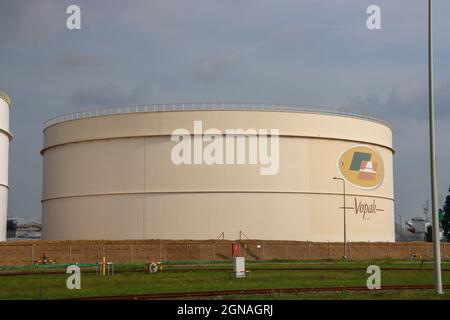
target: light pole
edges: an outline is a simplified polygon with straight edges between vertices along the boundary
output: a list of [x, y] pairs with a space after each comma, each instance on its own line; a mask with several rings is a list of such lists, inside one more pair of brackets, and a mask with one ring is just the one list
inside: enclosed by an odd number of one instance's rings
[[440, 243], [440, 233], [438, 211], [438, 203], [436, 177], [435, 154], [435, 136], [434, 113], [434, 100], [433, 77], [433, 53], [432, 30], [432, 0], [428, 0], [428, 51], [429, 97], [429, 114], [430, 158], [432, 205], [432, 221], [434, 254], [435, 276], [435, 283], [437, 294], [443, 294], [442, 285], [441, 266]]
[[347, 244], [346, 225], [346, 197], [345, 184], [345, 180], [342, 178], [337, 177], [333, 177], [334, 180], [341, 180], [343, 183], [343, 208], [344, 212], [343, 216], [344, 216], [343, 220], [344, 224], [344, 253], [343, 258], [346, 259], [347, 257]]

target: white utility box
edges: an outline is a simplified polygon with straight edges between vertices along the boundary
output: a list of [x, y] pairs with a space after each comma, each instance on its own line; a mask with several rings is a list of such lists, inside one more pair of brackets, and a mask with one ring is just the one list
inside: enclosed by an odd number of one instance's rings
[[245, 278], [245, 257], [233, 257], [233, 272], [235, 276], [235, 278]]

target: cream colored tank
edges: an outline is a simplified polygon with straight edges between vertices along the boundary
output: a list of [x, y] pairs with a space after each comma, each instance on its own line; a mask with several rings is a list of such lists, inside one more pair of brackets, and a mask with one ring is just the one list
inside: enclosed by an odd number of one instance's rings
[[5, 93], [0, 90], [0, 241], [5, 241], [6, 239], [7, 218], [8, 202], [8, 192], [9, 188], [8, 181], [9, 155], [9, 144], [12, 136], [9, 130], [10, 97]]
[[[308, 111], [294, 106], [217, 104], [174, 105], [156, 105], [77, 113], [52, 119], [45, 125], [42, 155], [44, 162], [42, 211], [44, 239], [214, 239], [223, 233], [226, 239], [238, 239], [240, 230], [251, 239], [329, 241], [344, 241], [344, 183], [345, 199], [346, 236], [348, 241], [394, 241], [393, 157], [392, 131], [389, 125], [379, 120], [352, 115]], [[227, 136], [230, 129], [236, 134]]]

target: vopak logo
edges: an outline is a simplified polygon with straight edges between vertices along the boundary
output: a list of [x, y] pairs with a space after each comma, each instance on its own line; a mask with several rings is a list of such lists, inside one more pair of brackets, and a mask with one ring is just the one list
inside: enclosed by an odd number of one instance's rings
[[338, 166], [341, 173], [346, 180], [356, 186], [365, 189], [372, 189], [377, 187], [382, 183], [384, 176], [384, 168], [382, 159], [376, 151], [366, 146], [352, 146], [341, 154], [338, 160]]

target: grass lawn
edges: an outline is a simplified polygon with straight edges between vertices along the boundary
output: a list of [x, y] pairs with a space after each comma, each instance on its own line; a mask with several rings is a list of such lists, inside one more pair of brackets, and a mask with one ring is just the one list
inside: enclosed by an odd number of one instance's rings
[[[251, 270], [251, 278], [241, 279], [234, 279], [230, 277], [231, 263], [211, 265], [177, 265], [165, 267], [164, 272], [155, 274], [147, 274], [141, 271], [142, 264], [124, 265], [116, 266], [117, 273], [113, 276], [99, 277], [83, 268], [81, 275], [81, 290], [67, 290], [66, 285], [67, 274], [62, 274], [0, 276], [0, 299], [51, 299], [111, 295], [119, 295], [174, 292], [269, 288], [319, 287], [340, 286], [365, 286], [368, 275], [365, 270], [371, 263], [381, 266], [381, 285], [410, 284], [434, 284], [433, 270], [419, 270], [420, 262], [382, 260], [384, 261], [353, 261], [291, 262], [283, 261], [247, 263], [247, 269]], [[424, 299], [441, 298], [450, 299], [450, 293], [439, 297], [431, 290], [412, 290], [408, 291], [315, 293], [295, 294], [279, 294], [267, 296], [228, 296], [221, 299], [369, 299]], [[288, 268], [312, 268], [310, 267], [329, 268], [339, 268], [339, 270], [282, 270]], [[450, 284], [450, 272], [443, 272], [443, 284]], [[383, 270], [383, 268], [406, 268], [416, 268], [416, 270], [401, 270]], [[450, 269], [450, 262], [446, 261], [443, 265], [443, 269]], [[426, 263], [423, 268], [432, 268], [432, 264]], [[263, 268], [275, 268], [278, 270], [260, 270]], [[205, 270], [212, 268], [220, 269], [227, 268], [227, 270]], [[129, 272], [119, 272], [122, 270], [129, 270]]]

